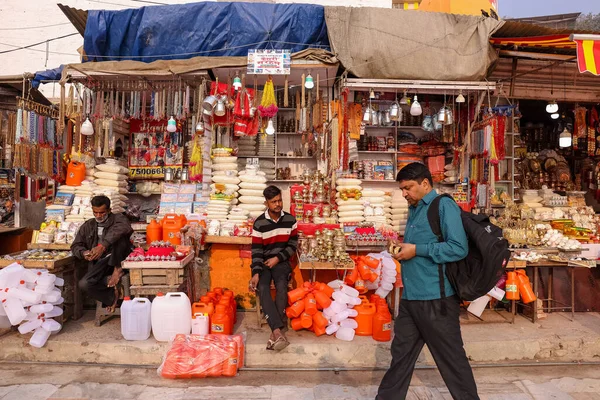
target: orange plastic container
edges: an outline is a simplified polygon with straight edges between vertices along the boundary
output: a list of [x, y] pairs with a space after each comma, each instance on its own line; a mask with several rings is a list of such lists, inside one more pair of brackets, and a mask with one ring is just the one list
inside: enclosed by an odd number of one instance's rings
[[516, 273], [517, 280], [519, 289], [519, 293], [523, 303], [527, 304], [532, 302], [536, 300], [536, 296], [533, 291], [530, 283], [529, 279], [524, 270], [518, 270]]
[[163, 230], [162, 225], [157, 222], [156, 219], [152, 219], [149, 225], [147, 226], [146, 231], [146, 243], [149, 244], [156, 241], [161, 241], [163, 237]]
[[519, 300], [519, 294], [518, 285], [515, 272], [508, 272], [507, 274], [506, 287], [505, 286], [506, 298], [508, 300]]
[[373, 338], [377, 341], [391, 341], [392, 323], [392, 317], [385, 300], [381, 299], [377, 306], [377, 310], [373, 318]]
[[308, 329], [312, 326], [313, 322], [312, 316], [311, 315], [306, 313], [307, 312], [303, 312], [301, 316], [300, 315], [301, 326], [306, 329]]
[[220, 334], [231, 335], [232, 331], [232, 323], [227, 311], [227, 306], [220, 304], [216, 306], [215, 312], [211, 320], [211, 334]]
[[206, 314], [211, 318], [215, 311], [215, 310], [214, 306], [212, 302], [196, 302], [192, 304], [192, 316], [193, 316], [197, 313]]
[[286, 310], [286, 314], [288, 318], [295, 318], [299, 317], [304, 310], [305, 304], [304, 300], [299, 300], [294, 303], [289, 307]]
[[68, 166], [67, 169], [66, 185], [71, 186], [80, 186], [86, 176], [86, 171], [85, 164], [75, 161], [71, 161]]
[[288, 304], [292, 304], [299, 300], [303, 299], [309, 291], [308, 289], [304, 287], [300, 287], [292, 290], [288, 292]]
[[376, 312], [376, 308], [375, 304], [363, 301], [363, 303], [354, 307], [355, 310], [357, 310], [358, 314], [354, 319], [358, 322], [358, 326], [355, 331], [355, 334], [359, 336], [373, 336], [373, 318]]
[[226, 350], [229, 354], [229, 358], [225, 360], [222, 364], [222, 376], [233, 377], [237, 375], [238, 367], [238, 344], [233, 340], [228, 340], [225, 345]]
[[315, 282], [315, 289], [319, 291], [324, 293], [327, 297], [331, 298], [332, 294], [333, 296], [334, 289], [330, 287], [326, 284], [317, 282], [316, 284]]
[[357, 266], [355, 266], [350, 273], [346, 276], [345, 281], [345, 283], [351, 286], [355, 284], [356, 280], [359, 278], [359, 272]]
[[317, 312], [317, 313], [313, 315], [313, 325], [316, 329], [318, 327], [323, 329], [327, 326], [328, 322], [327, 318], [320, 312]]
[[225, 295], [220, 299], [219, 305], [224, 305], [226, 308], [227, 313], [230, 319], [232, 327], [233, 327], [234, 323], [234, 317], [235, 311], [232, 307], [231, 304], [231, 300], [229, 296]]
[[380, 296], [376, 294], [372, 294], [369, 299], [370, 302], [374, 304], [378, 304], [377, 303], [381, 298]]
[[363, 257], [361, 257], [362, 260], [366, 266], [373, 269], [378, 267], [380, 262], [380, 261], [374, 258], [367, 256]]
[[313, 315], [317, 313], [317, 303], [313, 294], [307, 294], [305, 298], [304, 299], [305, 305], [304, 312], [312, 316]]
[[359, 279], [355, 281], [354, 287], [357, 291], [358, 290], [359, 293], [362, 294], [366, 293], [368, 290], [365, 285], [365, 284], [364, 280], [360, 279]]
[[238, 370], [244, 367], [245, 359], [245, 348], [244, 339], [242, 335], [238, 334], [236, 335], [232, 335], [231, 338], [233, 340], [238, 344], [238, 365], [237, 363]]
[[313, 326], [313, 331], [317, 337], [320, 336], [321, 336], [326, 333], [326, 329], [325, 327], [315, 326], [317, 325]]
[[291, 326], [294, 331], [298, 331], [304, 329], [303, 327], [301, 318], [295, 318], [291, 320]]
[[163, 241], [168, 241], [174, 245], [181, 245], [181, 235], [180, 230], [186, 225], [187, 221], [184, 215], [170, 214], [166, 214], [162, 220], [163, 236]]
[[237, 321], [237, 304], [235, 300], [235, 296], [233, 291], [231, 290], [225, 290], [224, 293], [225, 296], [230, 296], [231, 307], [233, 311], [233, 323], [235, 324]]
[[357, 268], [360, 276], [364, 281], [368, 280], [372, 282], [377, 278], [373, 279], [372, 278], [372, 272], [367, 265], [362, 260], [357, 263]]
[[317, 291], [315, 292], [314, 293], [314, 297], [319, 307], [320, 305], [321, 309], [323, 309], [327, 308], [331, 305], [332, 301], [331, 298], [321, 291]]
[[200, 298], [200, 302], [203, 303], [207, 304], [209, 303], [213, 303], [213, 300], [208, 296], [203, 296]]

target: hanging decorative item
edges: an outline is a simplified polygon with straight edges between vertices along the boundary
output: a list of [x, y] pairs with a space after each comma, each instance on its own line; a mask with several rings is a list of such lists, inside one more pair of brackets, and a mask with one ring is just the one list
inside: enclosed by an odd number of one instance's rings
[[278, 110], [272, 78], [273, 77], [269, 77], [263, 88], [263, 94], [260, 105], [258, 108], [260, 115], [264, 118], [273, 118], [277, 114]]

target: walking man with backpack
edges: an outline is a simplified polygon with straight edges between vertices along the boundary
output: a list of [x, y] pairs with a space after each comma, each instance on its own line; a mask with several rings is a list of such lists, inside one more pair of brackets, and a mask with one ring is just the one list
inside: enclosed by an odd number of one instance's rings
[[[436, 200], [438, 196], [433, 187], [431, 172], [422, 164], [413, 162], [400, 170], [396, 179], [410, 207], [403, 244], [399, 253], [394, 257], [402, 263], [402, 277], [404, 288], [399, 313], [394, 326], [395, 336], [391, 345], [392, 361], [390, 367], [383, 378], [378, 391], [377, 400], [397, 400], [406, 398], [415, 364], [424, 344], [428, 347], [453, 399], [462, 400], [479, 399], [473, 374], [463, 346], [459, 320], [459, 299], [445, 272], [447, 263], [454, 263], [464, 259], [469, 251], [468, 241], [461, 218], [461, 210], [452, 199], [444, 197]], [[428, 210], [434, 201], [439, 210], [440, 236], [436, 236], [429, 223]]]

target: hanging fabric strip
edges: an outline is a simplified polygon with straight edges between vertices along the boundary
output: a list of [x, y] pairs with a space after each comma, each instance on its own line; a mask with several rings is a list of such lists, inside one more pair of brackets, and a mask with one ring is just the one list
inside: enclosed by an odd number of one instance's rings
[[33, 112], [29, 112], [28, 125], [29, 142], [31, 143], [35, 143], [37, 138], [37, 121], [36, 114]]
[[16, 125], [15, 138], [15, 143], [19, 143], [22, 141], [23, 137], [23, 109], [19, 108], [17, 111]]

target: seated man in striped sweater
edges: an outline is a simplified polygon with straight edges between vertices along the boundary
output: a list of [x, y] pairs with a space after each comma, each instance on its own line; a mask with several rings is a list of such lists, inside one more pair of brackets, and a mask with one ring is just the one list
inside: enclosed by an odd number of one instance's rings
[[[282, 210], [283, 206], [280, 188], [269, 186], [263, 192], [267, 209], [264, 214], [257, 217], [254, 223], [252, 237], [252, 261], [251, 265], [252, 275], [249, 286], [252, 292], [259, 291], [261, 305], [272, 332], [267, 345], [267, 350], [281, 350], [290, 345], [284, 333], [287, 328], [287, 320], [285, 314], [285, 310], [287, 303], [287, 290], [292, 270], [289, 259], [295, 254], [298, 240], [296, 219], [290, 214]], [[271, 281], [273, 281], [276, 289], [276, 297], [274, 302], [271, 296]]]

